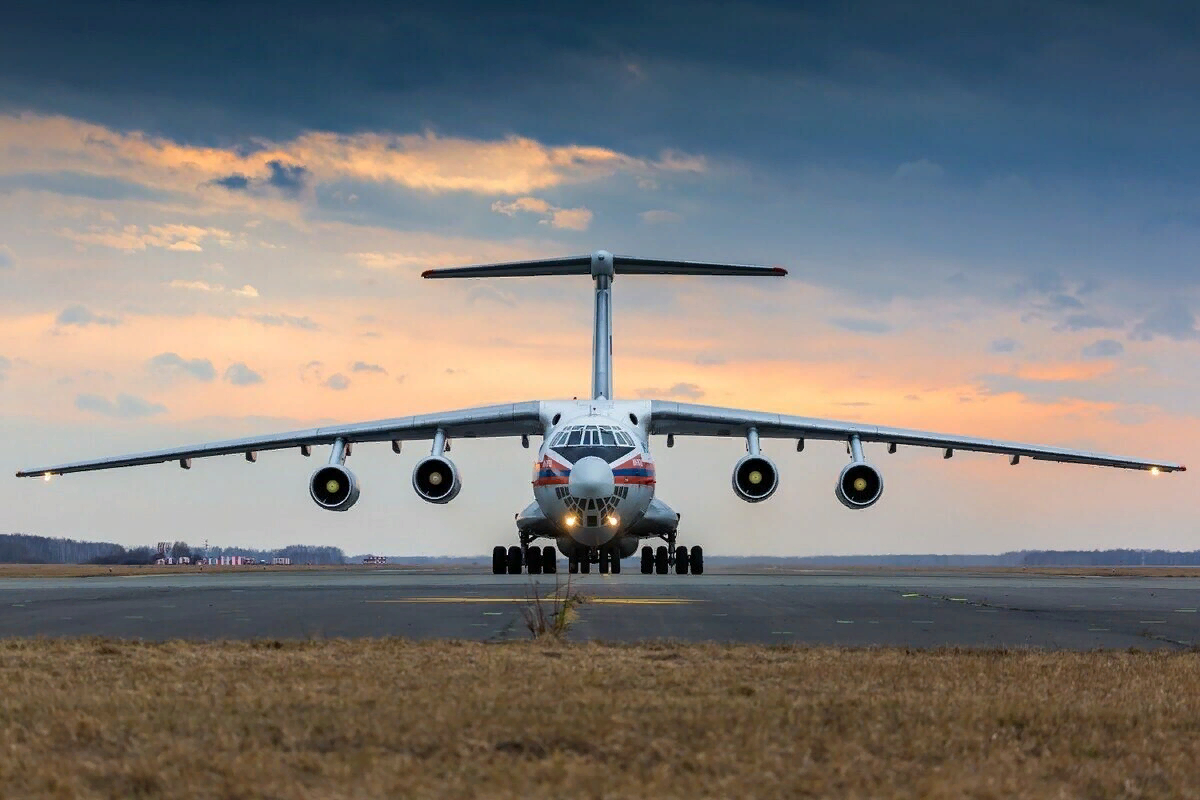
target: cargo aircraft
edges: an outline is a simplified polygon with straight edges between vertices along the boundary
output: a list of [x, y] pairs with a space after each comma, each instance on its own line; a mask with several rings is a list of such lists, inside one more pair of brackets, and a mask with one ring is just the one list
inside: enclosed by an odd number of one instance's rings
[[[619, 401], [613, 395], [611, 316], [611, 288], [617, 275], [707, 275], [779, 278], [787, 274], [783, 268], [632, 257], [597, 251], [589, 255], [429, 270], [424, 279], [589, 275], [595, 284], [591, 395], [589, 399], [532, 401], [325, 427], [22, 470], [16, 476], [49, 478], [70, 473], [169, 462], [190, 470], [194, 458], [239, 454], [252, 463], [260, 451], [292, 448], [309, 457], [314, 446], [331, 446], [327, 463], [315, 469], [309, 481], [310, 496], [321, 509], [346, 512], [360, 497], [360, 482], [345, 464], [355, 445], [388, 441], [397, 454], [405, 440], [432, 441], [431, 452], [414, 466], [411, 483], [418, 496], [429, 503], [449, 504], [463, 488], [460, 473], [448, 456], [453, 438], [518, 437], [527, 449], [533, 436], [541, 437], [532, 477], [533, 502], [515, 516], [517, 544], [495, 546], [492, 565], [494, 574], [549, 573], [557, 571], [557, 552], [566, 556], [569, 572], [620, 572], [621, 560], [641, 551], [642, 573], [703, 573], [703, 548], [676, 546], [681, 516], [655, 495], [656, 471], [650, 448], [651, 435], [665, 435], [668, 448], [677, 436], [739, 437], [745, 439], [746, 453], [732, 468], [732, 490], [739, 499], [753, 504], [768, 499], [779, 488], [779, 470], [762, 449], [763, 440], [792, 439], [800, 451], [809, 440], [843, 441], [850, 458], [833, 485], [836, 499], [849, 509], [864, 510], [879, 501], [885, 484], [880, 470], [866, 459], [864, 445], [879, 442], [892, 454], [901, 445], [940, 449], [947, 460], [958, 450], [1006, 455], [1014, 466], [1024, 458], [1165, 473], [1186, 470], [1182, 465], [1065, 449], [846, 422], [657, 400]], [[656, 538], [664, 543], [654, 548], [643, 544]], [[536, 546], [537, 540], [550, 540], [553, 545]]]

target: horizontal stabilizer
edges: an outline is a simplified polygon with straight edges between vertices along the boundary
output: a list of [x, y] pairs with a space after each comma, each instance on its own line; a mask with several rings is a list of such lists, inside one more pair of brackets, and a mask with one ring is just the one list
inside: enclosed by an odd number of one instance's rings
[[583, 255], [548, 259], [520, 261], [427, 270], [422, 273], [422, 278], [501, 277], [543, 276], [571, 274], [589, 275], [591, 271], [591, 255]]
[[[778, 277], [787, 275], [787, 271], [780, 267], [673, 260], [616, 255], [599, 250], [595, 254], [546, 259], [509, 262], [427, 270], [422, 273], [423, 278], [511, 277], [587, 274], [700, 275]], [[594, 272], [597, 263], [605, 267], [602, 273]]]

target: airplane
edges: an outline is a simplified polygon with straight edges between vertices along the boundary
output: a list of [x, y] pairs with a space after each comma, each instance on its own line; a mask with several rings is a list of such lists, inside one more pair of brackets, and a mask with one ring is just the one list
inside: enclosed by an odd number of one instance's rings
[[[173, 461], [190, 470], [194, 458], [240, 454], [253, 463], [260, 451], [296, 448], [307, 457], [315, 446], [330, 445], [328, 463], [315, 469], [308, 484], [311, 498], [322, 510], [347, 511], [359, 500], [361, 485], [346, 463], [355, 444], [387, 441], [398, 454], [404, 441], [432, 440], [431, 452], [414, 466], [411, 483], [418, 497], [433, 504], [447, 504], [463, 489], [460, 472], [447, 456], [453, 439], [516, 437], [529, 449], [531, 436], [542, 437], [532, 475], [533, 502], [516, 514], [517, 544], [493, 548], [493, 574], [556, 573], [558, 552], [567, 557], [569, 572], [620, 573], [622, 561], [641, 549], [642, 574], [703, 574], [703, 547], [677, 545], [681, 516], [655, 495], [656, 475], [649, 437], [664, 434], [669, 448], [677, 436], [744, 437], [747, 453], [734, 464], [731, 480], [734, 495], [751, 504], [767, 500], [779, 488], [779, 470], [762, 449], [763, 439], [793, 439], [800, 451], [808, 440], [844, 441], [850, 458], [835, 482], [834, 497], [852, 511], [870, 508], [881, 498], [884, 484], [881, 472], [865, 458], [864, 444], [885, 443], [890, 454], [902, 445], [941, 449], [948, 460], [958, 450], [1006, 455], [1015, 466], [1021, 458], [1148, 471], [1153, 474], [1186, 471], [1183, 465], [1060, 448], [661, 400], [619, 401], [613, 395], [611, 293], [616, 275], [694, 275], [780, 278], [788, 273], [781, 267], [672, 260], [616, 255], [600, 250], [587, 255], [426, 270], [423, 279], [589, 275], [595, 283], [591, 396], [583, 400], [528, 401], [222, 441], [18, 471], [17, 477], [44, 477]], [[653, 548], [644, 542], [657, 539], [664, 543]], [[542, 538], [553, 543], [544, 547], [533, 544]]]

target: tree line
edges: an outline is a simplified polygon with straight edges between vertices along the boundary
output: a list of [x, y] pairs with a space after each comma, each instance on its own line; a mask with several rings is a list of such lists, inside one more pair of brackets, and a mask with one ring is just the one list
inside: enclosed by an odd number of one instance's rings
[[[137, 565], [154, 563], [159, 557], [170, 556], [176, 559], [187, 556], [194, 562], [205, 555], [204, 549], [193, 547], [182, 541], [174, 542], [166, 553], [149, 546], [127, 548], [116, 543], [80, 541], [66, 538], [55, 538], [25, 534], [0, 534], [0, 563]], [[293, 564], [345, 564], [345, 555], [340, 548], [328, 546], [290, 545], [282, 548], [268, 550], [234, 547], [209, 547], [208, 553], [210, 557], [241, 556], [269, 562], [273, 557], [290, 558]]]

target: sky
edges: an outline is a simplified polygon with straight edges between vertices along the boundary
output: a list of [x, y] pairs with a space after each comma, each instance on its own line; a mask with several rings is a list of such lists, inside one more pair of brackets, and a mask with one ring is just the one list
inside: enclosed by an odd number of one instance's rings
[[[784, 280], [618, 276], [614, 284], [614, 381], [618, 398], [653, 397], [1081, 448], [1189, 463], [1200, 448], [1200, 152], [1200, 10], [1184, 3], [678, 3], [500, 4], [450, 1], [412, 11], [396, 3], [124, 2], [7, 8], [0, 32], [0, 434], [9, 474], [18, 468], [237, 436], [522, 400], [585, 396], [589, 387], [591, 284], [584, 278], [422, 282], [424, 268], [595, 251], [786, 266]], [[680, 540], [718, 554], [997, 552], [1023, 548], [1200, 547], [1193, 478], [955, 454], [867, 447], [887, 486], [875, 508], [851, 513], [832, 494], [846, 452], [838, 443], [769, 442], [782, 484], [769, 502], [747, 506], [729, 488], [742, 440], [679, 440], [671, 450], [655, 439], [660, 497], [682, 514]], [[461, 441], [452, 451], [465, 487], [450, 506], [423, 504], [409, 484], [421, 447], [360, 446], [350, 460], [364, 490], [351, 512], [324, 513], [306, 495], [312, 461], [290, 452], [197, 461], [189, 472], [165, 465], [36, 481], [0, 480], [6, 530], [140, 545], [166, 539], [270, 547], [300, 542], [341, 546], [348, 553], [472, 555], [516, 539], [511, 516], [530, 501], [531, 454], [513, 440]]]

